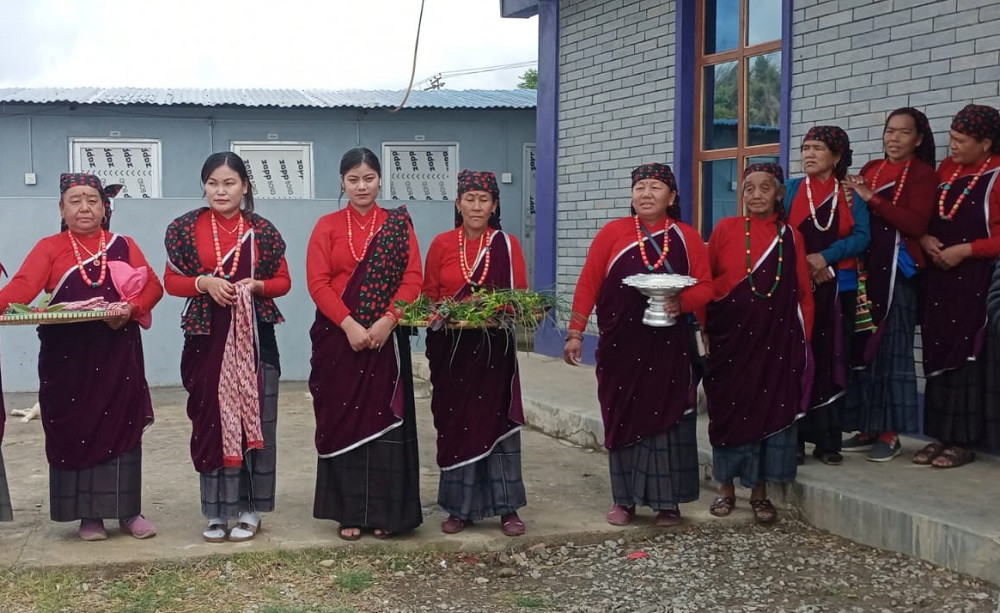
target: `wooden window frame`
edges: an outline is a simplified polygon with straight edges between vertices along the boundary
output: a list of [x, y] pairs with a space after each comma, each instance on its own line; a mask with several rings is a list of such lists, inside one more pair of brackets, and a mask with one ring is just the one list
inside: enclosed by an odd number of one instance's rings
[[[698, 0], [697, 5], [695, 39], [696, 51], [694, 85], [697, 98], [695, 103], [693, 169], [694, 176], [693, 213], [694, 227], [704, 230], [705, 235], [711, 233], [711, 228], [703, 228], [706, 203], [702, 201], [704, 178], [702, 167], [704, 162], [735, 158], [737, 163], [737, 200], [739, 209], [736, 214], [745, 214], [739, 197], [742, 189], [742, 171], [748, 158], [760, 156], [780, 156], [780, 142], [752, 146], [747, 145], [748, 127], [746, 121], [747, 59], [760, 55], [783, 51], [781, 38], [754, 45], [747, 45], [749, 0], [739, 0], [738, 41], [737, 48], [718, 53], [705, 54], [705, 20], [706, 0]], [[737, 146], [723, 149], [704, 150], [705, 130], [704, 68], [732, 61], [737, 61]]]

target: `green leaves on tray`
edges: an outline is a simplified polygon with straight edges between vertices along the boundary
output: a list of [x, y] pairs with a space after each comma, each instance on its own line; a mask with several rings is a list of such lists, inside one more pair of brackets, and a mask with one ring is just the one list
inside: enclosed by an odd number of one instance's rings
[[473, 291], [471, 296], [464, 300], [447, 299], [439, 302], [432, 302], [428, 296], [421, 294], [412, 304], [400, 301], [395, 305], [404, 309], [400, 324], [426, 326], [433, 330], [449, 327], [484, 328], [489, 327], [503, 327], [515, 325], [536, 329], [547, 311], [556, 306], [555, 296], [527, 290], [513, 289], [497, 290], [479, 289]]

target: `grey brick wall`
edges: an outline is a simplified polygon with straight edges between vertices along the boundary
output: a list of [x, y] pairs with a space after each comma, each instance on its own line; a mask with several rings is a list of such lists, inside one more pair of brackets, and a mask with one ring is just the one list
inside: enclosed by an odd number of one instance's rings
[[592, 238], [608, 220], [628, 214], [631, 169], [647, 161], [671, 162], [673, 153], [674, 51], [675, 21], [674, 0], [560, 0], [560, 42], [557, 249], [557, 292], [571, 297]]
[[805, 133], [813, 124], [834, 123], [847, 130], [852, 142], [855, 169], [871, 158], [882, 156], [881, 134], [886, 114], [897, 107], [912, 106], [925, 111], [934, 129], [939, 161], [946, 155], [948, 127], [953, 114], [970, 102], [1000, 106], [1000, 2], [995, 0], [795, 0], [793, 16], [793, 66], [791, 120], [791, 174], [800, 174], [798, 148]]

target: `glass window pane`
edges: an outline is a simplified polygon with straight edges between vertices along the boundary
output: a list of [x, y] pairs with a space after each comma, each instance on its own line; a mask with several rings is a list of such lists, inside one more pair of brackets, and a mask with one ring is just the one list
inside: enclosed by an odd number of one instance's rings
[[779, 50], [771, 53], [747, 58], [747, 100], [746, 109], [747, 115], [745, 124], [747, 128], [746, 143], [750, 146], [763, 144], [778, 143], [780, 139], [781, 81], [781, 54]]
[[701, 231], [703, 237], [708, 237], [718, 221], [725, 217], [733, 216], [738, 214], [736, 159], [724, 159], [702, 162], [701, 166], [702, 190], [702, 197], [701, 201], [702, 215]]
[[708, 150], [733, 147], [737, 146], [738, 113], [737, 98], [738, 65], [736, 61], [724, 63], [705, 67], [703, 80], [704, 94], [702, 99], [704, 103], [703, 114], [703, 150]]
[[781, 0], [749, 0], [748, 15], [747, 45], [750, 46], [781, 39]]
[[704, 39], [705, 55], [737, 49], [739, 38], [739, 20], [740, 0], [705, 0]]

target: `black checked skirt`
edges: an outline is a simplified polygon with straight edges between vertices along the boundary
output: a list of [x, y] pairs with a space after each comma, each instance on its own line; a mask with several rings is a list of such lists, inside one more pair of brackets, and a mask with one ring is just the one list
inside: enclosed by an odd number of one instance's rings
[[272, 512], [275, 506], [276, 468], [276, 429], [279, 379], [280, 371], [276, 366], [262, 362], [263, 378], [263, 399], [261, 409], [261, 426], [264, 448], [248, 450], [244, 455], [242, 467], [223, 467], [211, 472], [200, 474], [201, 506], [202, 514], [207, 518], [232, 519], [244, 511], [261, 512]]
[[698, 500], [700, 485], [696, 430], [696, 414], [692, 412], [683, 417], [675, 426], [666, 432], [645, 438], [627, 447], [609, 450], [609, 465], [611, 486], [614, 503], [628, 507], [637, 506], [648, 506], [657, 511], [676, 509], [678, 504]]
[[141, 514], [142, 451], [140, 445], [117, 457], [93, 467], [79, 470], [61, 470], [50, 467], [50, 516], [53, 521], [66, 522], [81, 519], [125, 519]]
[[893, 299], [874, 361], [865, 369], [848, 371], [848, 383], [842, 427], [846, 431], [858, 431], [865, 434], [877, 435], [886, 432], [915, 433], [920, 431], [917, 383], [914, 353], [914, 335], [918, 317], [917, 304], [917, 280], [898, 278], [894, 290]]
[[0, 521], [13, 521], [12, 506], [8, 488], [7, 480], [3, 458], [2, 451], [0, 449]]
[[317, 475], [313, 514], [316, 519], [331, 519], [346, 527], [375, 528], [396, 533], [414, 529], [424, 521], [420, 501], [419, 462], [411, 358], [408, 335], [396, 334], [399, 344], [400, 376], [404, 386], [404, 418], [402, 424], [378, 438], [348, 452], [330, 458], [318, 458]]
[[786, 483], [794, 481], [798, 469], [797, 454], [798, 436], [796, 423], [762, 440], [733, 447], [713, 447], [713, 476], [717, 482], [726, 484], [731, 483], [738, 477], [743, 487], [752, 488], [763, 482]]
[[[845, 394], [826, 405], [811, 409], [798, 422], [798, 435], [800, 443], [814, 443], [818, 449], [829, 451], [840, 451], [842, 446], [843, 430], [842, 422], [845, 403]], [[852, 347], [857, 291], [851, 290], [840, 292], [840, 298], [842, 310], [841, 314], [843, 323], [843, 354], [845, 365], [852, 354]]]
[[478, 521], [486, 518], [511, 514], [526, 505], [526, 494], [521, 471], [521, 434], [517, 432], [500, 441], [489, 455], [471, 464], [441, 472], [439, 483], [438, 505], [450, 515], [466, 521]]

